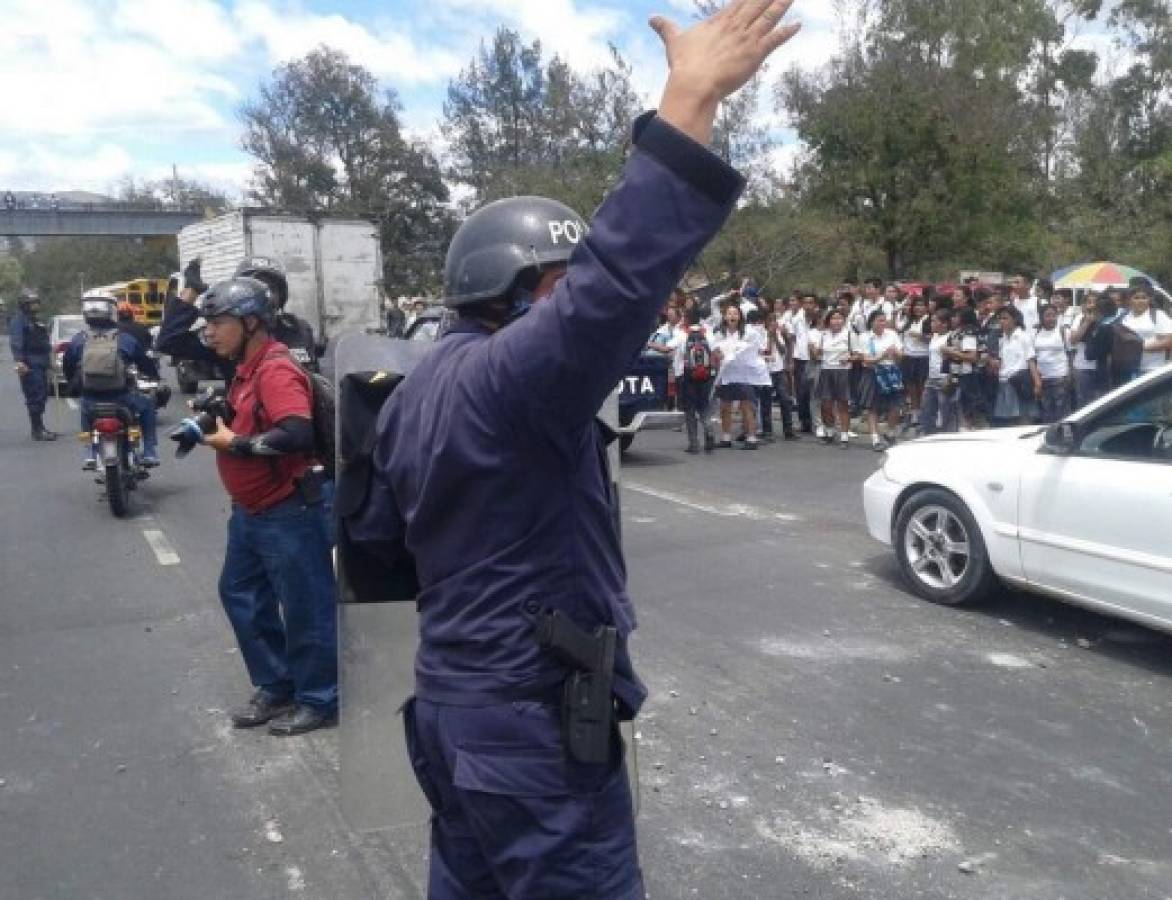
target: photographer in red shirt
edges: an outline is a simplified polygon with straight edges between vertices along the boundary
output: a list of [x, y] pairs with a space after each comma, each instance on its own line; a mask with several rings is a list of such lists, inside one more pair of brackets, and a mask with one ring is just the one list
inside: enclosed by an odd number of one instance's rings
[[282, 736], [299, 734], [337, 722], [337, 669], [334, 578], [323, 479], [313, 457], [312, 389], [308, 375], [269, 331], [275, 308], [269, 288], [253, 278], [237, 277], [212, 286], [200, 299], [200, 311], [206, 322], [205, 341], [219, 356], [235, 364], [235, 375], [228, 388], [226, 415], [216, 417], [216, 430], [201, 441], [216, 450], [220, 477], [233, 502], [226, 554], [219, 585], [221, 599], [256, 691], [246, 706], [230, 716], [239, 729], [268, 724], [270, 733]]

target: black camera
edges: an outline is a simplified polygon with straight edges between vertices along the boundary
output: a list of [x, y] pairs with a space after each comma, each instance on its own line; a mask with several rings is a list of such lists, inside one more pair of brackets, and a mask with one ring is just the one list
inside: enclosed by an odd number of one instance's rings
[[216, 432], [218, 418], [230, 425], [234, 417], [234, 411], [228, 402], [224, 388], [208, 388], [189, 403], [195, 415], [184, 419], [168, 436], [178, 444], [177, 457], [183, 458], [198, 444], [203, 443], [204, 436]]

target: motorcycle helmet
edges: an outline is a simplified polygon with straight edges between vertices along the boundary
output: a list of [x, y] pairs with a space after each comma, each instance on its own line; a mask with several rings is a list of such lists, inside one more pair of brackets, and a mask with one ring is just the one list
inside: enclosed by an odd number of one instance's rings
[[224, 315], [234, 316], [239, 318], [256, 317], [267, 325], [271, 321], [273, 314], [273, 299], [269, 288], [258, 279], [249, 277], [235, 277], [216, 283], [200, 297], [198, 302], [200, 314], [206, 321]]
[[251, 278], [262, 282], [271, 290], [277, 311], [283, 310], [288, 300], [289, 292], [287, 276], [281, 264], [272, 258], [258, 256], [245, 259], [238, 266], [234, 274], [236, 278]]
[[26, 314], [33, 310], [34, 307], [39, 307], [40, 303], [40, 298], [37, 291], [30, 289], [26, 289], [22, 291], [18, 301], [18, 309]]
[[94, 327], [109, 327], [114, 325], [116, 320], [118, 301], [114, 296], [106, 292], [98, 290], [87, 291], [83, 296], [81, 304], [83, 317], [87, 325]]
[[544, 267], [568, 263], [573, 252], [588, 233], [588, 227], [578, 214], [561, 202], [539, 197], [523, 196], [489, 203], [469, 216], [455, 234], [446, 257], [444, 287], [445, 305], [455, 309], [494, 300], [514, 300], [517, 288], [536, 279]]

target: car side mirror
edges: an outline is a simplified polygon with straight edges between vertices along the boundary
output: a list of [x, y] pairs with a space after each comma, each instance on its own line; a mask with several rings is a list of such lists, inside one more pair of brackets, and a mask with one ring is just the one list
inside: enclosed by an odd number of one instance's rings
[[1045, 439], [1045, 447], [1048, 452], [1057, 455], [1071, 455], [1077, 447], [1077, 433], [1074, 424], [1067, 422], [1061, 422], [1051, 426], [1046, 432]]

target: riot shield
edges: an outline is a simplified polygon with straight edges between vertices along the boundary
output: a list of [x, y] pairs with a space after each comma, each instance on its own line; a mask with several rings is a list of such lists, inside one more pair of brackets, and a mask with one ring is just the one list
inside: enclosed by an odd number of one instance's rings
[[[399, 709], [414, 690], [414, 661], [418, 640], [415, 572], [408, 560], [390, 569], [350, 542], [343, 527], [338, 528], [337, 555], [340, 710], [339, 737], [343, 815], [356, 831], [384, 831], [425, 828], [431, 812], [414, 776], [405, 745]], [[338, 466], [335, 512], [340, 518], [358, 510], [370, 474], [366, 466], [375, 418], [397, 383], [409, 373], [434, 344], [357, 334], [343, 337], [336, 347], [335, 376], [338, 416], [337, 448]], [[626, 762], [636, 814], [640, 804], [634, 723], [623, 723], [621, 730], [626, 749]], [[600, 410], [600, 417], [612, 430], [618, 427], [618, 389]], [[615, 440], [610, 446], [610, 470], [616, 497], [621, 497], [619, 444]]]
[[[390, 570], [349, 542], [343, 527], [338, 529], [337, 557], [340, 713], [339, 734], [343, 815], [356, 831], [426, 828], [430, 810], [416, 782], [406, 751], [399, 709], [414, 689], [414, 660], [418, 637], [414, 571], [408, 562]], [[369, 471], [363, 462], [379, 410], [395, 386], [434, 345], [355, 333], [339, 339], [335, 357], [335, 378], [338, 419], [337, 442], [338, 469], [335, 511], [339, 517], [355, 512], [364, 495]]]

